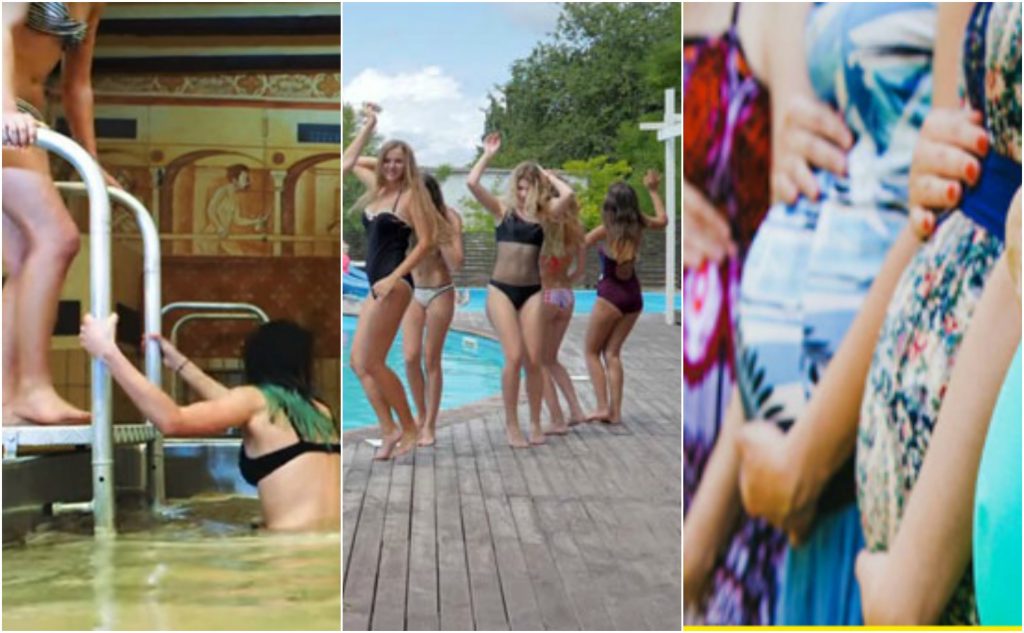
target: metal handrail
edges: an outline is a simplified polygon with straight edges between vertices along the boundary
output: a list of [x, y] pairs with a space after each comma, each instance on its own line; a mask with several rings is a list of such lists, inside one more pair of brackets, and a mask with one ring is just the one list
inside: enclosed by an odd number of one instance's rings
[[[113, 187], [106, 187], [107, 194], [112, 200], [125, 206], [131, 211], [139, 228], [143, 246], [143, 309], [145, 333], [159, 333], [161, 329], [161, 305], [162, 301], [160, 240], [154, 219], [146, 207], [136, 198], [124, 190]], [[159, 506], [165, 502], [165, 485], [163, 459], [163, 437], [158, 433], [156, 440], [147, 446], [147, 460], [153, 476], [147, 482], [151, 499]], [[159, 342], [155, 340], [146, 340], [144, 347], [144, 358], [145, 374], [152, 384], [161, 385], [161, 354]], [[70, 195], [85, 196], [89, 193], [84, 183], [71, 182], [55, 182], [58, 190]]]
[[[39, 128], [36, 137], [36, 145], [65, 159], [83, 179], [89, 202], [90, 266], [90, 313], [95, 320], [106, 320], [111, 312], [111, 220], [110, 203], [102, 170], [90, 154], [70, 138], [48, 129]], [[94, 532], [98, 538], [112, 537], [115, 533], [114, 522], [115, 511], [111, 398], [111, 377], [106, 365], [94, 357], [91, 361], [91, 409], [93, 434], [92, 457]]]
[[[194, 320], [257, 320], [265, 323], [270, 320], [267, 314], [255, 304], [235, 302], [196, 302], [184, 301], [170, 303], [163, 307], [162, 313], [166, 314], [172, 311], [188, 309], [201, 311], [184, 315], [175, 321], [170, 330], [170, 343], [177, 348], [177, 336], [184, 324]], [[179, 392], [179, 376], [175, 375], [172, 379], [171, 388], [171, 396], [177, 403]]]

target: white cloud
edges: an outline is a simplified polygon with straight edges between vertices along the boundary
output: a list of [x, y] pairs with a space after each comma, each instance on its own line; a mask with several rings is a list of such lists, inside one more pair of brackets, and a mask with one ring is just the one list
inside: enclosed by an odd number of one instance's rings
[[375, 101], [382, 107], [378, 130], [386, 138], [398, 138], [409, 142], [416, 153], [417, 161], [423, 166], [436, 166], [444, 163], [462, 165], [473, 158], [483, 130], [485, 97], [473, 98], [463, 94], [459, 82], [438, 66], [428, 66], [414, 71], [389, 74], [372, 68], [364, 70], [354, 77], [343, 89], [343, 99], [357, 107], [364, 101]]

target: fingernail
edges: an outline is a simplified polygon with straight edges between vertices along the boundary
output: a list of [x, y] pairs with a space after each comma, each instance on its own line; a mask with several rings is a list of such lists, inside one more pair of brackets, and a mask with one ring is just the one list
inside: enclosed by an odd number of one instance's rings
[[979, 152], [983, 154], [987, 153], [988, 149], [988, 136], [980, 136], [977, 141], [977, 147]]
[[955, 185], [951, 183], [947, 187], [946, 195], [947, 199], [951, 201], [955, 200], [956, 196], [956, 189]]
[[968, 163], [965, 170], [968, 181], [973, 185], [976, 181], [978, 169], [976, 165], [972, 162]]
[[923, 230], [926, 235], [930, 235], [934, 228], [934, 220], [933, 216], [929, 215], [922, 219], [922, 226]]

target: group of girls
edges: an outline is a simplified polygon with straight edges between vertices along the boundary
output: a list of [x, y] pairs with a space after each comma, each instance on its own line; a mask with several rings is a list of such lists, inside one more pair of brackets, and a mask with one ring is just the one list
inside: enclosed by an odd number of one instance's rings
[[[826, 3], [817, 5], [687, 5], [684, 10], [684, 297], [684, 593], [688, 623], [817, 625], [931, 623], [1021, 625], [1021, 416], [1020, 363], [1021, 3], [931, 4]], [[791, 24], [802, 24], [802, 38], [792, 38]]]
[[[659, 194], [660, 176], [649, 171], [644, 180], [657, 214], [651, 218], [642, 213], [635, 190], [623, 181], [611, 186], [602, 209], [602, 224], [585, 235], [575, 194], [570, 184], [533, 162], [520, 163], [512, 172], [507, 196], [500, 200], [481, 184], [483, 173], [502, 145], [499, 134], [489, 134], [484, 141], [483, 152], [468, 176], [468, 189], [495, 221], [496, 261], [487, 289], [486, 312], [503, 350], [502, 388], [507, 440], [513, 448], [543, 444], [546, 434], [566, 434], [571, 425], [585, 420], [618, 423], [622, 419], [623, 374], [620, 349], [642, 310], [642, 294], [634, 267], [644, 230], [665, 228], [668, 220]], [[375, 457], [385, 460], [434, 443], [442, 383], [441, 358], [444, 340], [455, 312], [452, 274], [462, 263], [460, 215], [445, 204], [435, 179], [419, 171], [411, 148], [400, 140], [384, 142], [376, 158], [360, 155], [374, 133], [379, 107], [367, 103], [363, 109], [363, 125], [345, 152], [343, 170], [357, 175], [368, 191], [355, 203], [366, 231], [366, 269], [372, 290], [362, 306], [352, 345], [351, 363], [379, 420], [382, 444]], [[557, 357], [572, 316], [575, 298], [571, 287], [583, 277], [585, 249], [599, 242], [602, 271], [597, 300], [586, 334], [586, 360], [595, 392], [597, 410], [585, 415], [568, 373]], [[409, 383], [419, 415], [414, 419], [401, 382], [384, 361], [401, 324]], [[520, 381], [524, 372], [530, 420], [529, 435], [523, 435], [518, 416]], [[548, 404], [550, 426], [541, 428], [542, 401]], [[559, 390], [570, 407], [567, 421], [559, 402]]]
[[[69, 266], [79, 248], [79, 233], [53, 182], [46, 153], [32, 146], [46, 108], [45, 81], [60, 62], [63, 109], [74, 139], [98, 161], [94, 129], [91, 78], [92, 57], [102, 4], [45, 2], [4, 5], [3, 202], [3, 249], [6, 278], [3, 290], [3, 424], [87, 424], [90, 415], [66, 402], [54, 390], [47, 360], [60, 290]], [[144, 377], [115, 342], [117, 316], [98, 321], [84, 315], [79, 342], [90, 354], [106, 363], [112, 376], [147, 419], [167, 436], [205, 436], [237, 428], [243, 437], [238, 461], [242, 477], [258, 489], [265, 528], [276, 530], [338, 530], [340, 515], [340, 432], [337, 420], [315, 393], [313, 374], [313, 334], [290, 321], [274, 321], [262, 326], [247, 339], [244, 349], [245, 386], [225, 388], [156, 333], [147, 334], [161, 345], [165, 365], [187, 382], [202, 401], [182, 407]]]

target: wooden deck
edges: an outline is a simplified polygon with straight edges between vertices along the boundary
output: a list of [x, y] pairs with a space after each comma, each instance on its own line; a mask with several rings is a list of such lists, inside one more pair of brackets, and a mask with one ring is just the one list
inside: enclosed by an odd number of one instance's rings
[[[505, 442], [500, 399], [443, 417], [435, 445], [390, 462], [372, 462], [373, 448], [361, 439], [365, 434], [346, 434], [343, 460], [344, 630], [535, 630], [681, 629], [681, 494], [680, 327], [664, 325], [659, 315], [642, 316], [625, 347], [626, 397], [623, 426], [579, 425], [567, 437], [549, 437], [546, 446], [513, 450]], [[563, 360], [572, 375], [586, 374], [579, 350], [586, 318], [575, 318], [563, 349]], [[593, 403], [589, 382], [576, 383], [585, 408]], [[520, 417], [524, 427], [529, 416], [521, 402]], [[462, 326], [479, 327], [483, 323], [463, 321]]]

